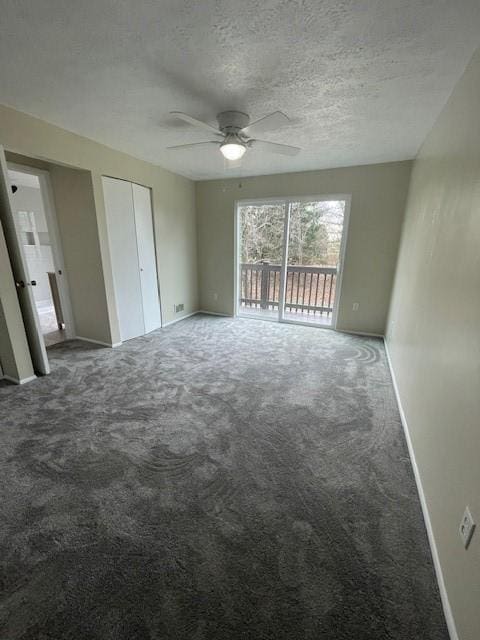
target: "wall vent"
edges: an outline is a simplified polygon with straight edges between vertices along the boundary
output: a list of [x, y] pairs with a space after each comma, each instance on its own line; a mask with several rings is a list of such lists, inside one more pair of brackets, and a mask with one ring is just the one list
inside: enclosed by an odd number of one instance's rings
[[178, 304], [174, 305], [174, 309], [175, 313], [178, 313], [183, 311], [184, 309], [184, 304], [182, 303], [180, 304]]

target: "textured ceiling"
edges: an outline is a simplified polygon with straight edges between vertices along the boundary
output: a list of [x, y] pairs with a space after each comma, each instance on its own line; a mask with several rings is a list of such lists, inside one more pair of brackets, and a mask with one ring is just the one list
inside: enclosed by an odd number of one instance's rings
[[[480, 41], [480, 0], [34, 0], [0, 0], [0, 102], [194, 179], [275, 173], [388, 161], [413, 157]], [[217, 112], [227, 109], [244, 110], [254, 119], [279, 108], [292, 118], [290, 125], [263, 138], [303, 147], [298, 157], [283, 157], [253, 150], [246, 153], [241, 169], [227, 170], [217, 149], [172, 152], [166, 146], [209, 139], [207, 135], [171, 118], [169, 111], [180, 110], [214, 124]]]

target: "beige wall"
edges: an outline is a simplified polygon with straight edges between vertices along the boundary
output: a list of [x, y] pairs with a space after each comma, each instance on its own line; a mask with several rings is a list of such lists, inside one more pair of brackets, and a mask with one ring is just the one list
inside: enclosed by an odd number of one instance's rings
[[[163, 323], [176, 319], [173, 308], [175, 303], [185, 303], [184, 315], [198, 309], [197, 251], [194, 183], [187, 179], [44, 122], [0, 105], [0, 142], [7, 150], [58, 165], [68, 165], [64, 171], [57, 167], [57, 176], [52, 176], [55, 183], [55, 199], [60, 198], [65, 218], [78, 216], [76, 256], [82, 253], [91, 260], [89, 287], [82, 286], [82, 307], [89, 310], [90, 317], [80, 316], [80, 325], [76, 330], [86, 337], [109, 343], [119, 342], [119, 334], [109, 256], [101, 176], [107, 175], [132, 181], [151, 187], [153, 192], [154, 217]], [[69, 213], [65, 208], [68, 194], [60, 183], [68, 180], [78, 198]], [[96, 220], [92, 218], [92, 201], [86, 202], [89, 197], [86, 182], [80, 187], [80, 180], [91, 181]], [[67, 173], [68, 167], [90, 171], [90, 176], [81, 178]], [[61, 237], [68, 243], [66, 228]], [[103, 271], [97, 267], [102, 263]]]
[[[480, 627], [480, 531], [475, 535], [468, 551], [463, 550], [457, 530], [465, 505], [470, 505], [474, 517], [480, 522], [480, 120], [480, 54], [476, 55], [427, 139], [414, 166], [388, 323], [387, 342], [415, 453], [446, 585], [460, 640], [477, 640]], [[102, 341], [118, 341], [101, 184], [101, 174], [132, 180], [153, 188], [155, 226], [164, 323], [174, 318], [173, 305], [183, 301], [186, 314], [197, 309], [197, 242], [195, 218], [195, 191], [197, 203], [200, 305], [203, 309], [230, 314], [233, 308], [234, 203], [235, 199], [348, 193], [353, 195], [338, 328], [382, 334], [384, 329], [411, 166], [408, 162], [232, 180], [208, 181], [194, 184], [186, 179], [0, 105], [0, 143], [12, 151], [89, 171], [75, 178], [68, 168], [52, 170], [64, 244], [70, 257], [69, 271], [77, 272], [84, 249], [89, 258], [90, 288], [78, 283], [79, 297], [74, 303], [83, 334]], [[3, 239], [0, 232], [0, 358], [10, 374], [21, 378], [32, 371], [28, 360], [14, 362], [9, 332], [14, 331], [13, 345], [21, 351], [26, 344], [15, 303], [15, 294]], [[69, 186], [81, 206], [68, 209]], [[360, 311], [352, 312], [352, 302], [360, 302]]]
[[110, 269], [107, 240], [102, 254], [99, 237], [99, 220], [97, 216], [97, 208], [103, 209], [103, 193], [97, 189], [98, 208], [96, 201], [92, 172], [69, 167], [6, 151], [7, 162], [37, 168], [49, 172], [53, 198], [64, 258], [66, 275], [69, 286], [74, 325], [76, 335], [109, 344], [117, 340], [111, 340], [118, 330], [114, 298], [106, 295], [105, 275]]
[[[95, 335], [97, 340], [108, 343], [110, 339], [110, 326], [108, 320], [109, 316], [104, 282], [102, 261], [91, 172], [70, 169], [58, 166], [50, 166], [50, 174], [60, 235], [69, 287], [70, 299], [74, 320], [76, 335], [89, 338]], [[89, 300], [88, 306], [84, 303]]]
[[[227, 314], [232, 314], [234, 302], [234, 203], [237, 199], [311, 195], [352, 194], [352, 200], [341, 297], [338, 320], [338, 329], [383, 334], [385, 325], [411, 167], [411, 162], [394, 163], [250, 178], [200, 182], [196, 184], [200, 292], [200, 305], [202, 309]], [[361, 304], [358, 311], [352, 312], [353, 302]], [[218, 299], [213, 299], [216, 292]]]
[[465, 506], [470, 505], [473, 516], [480, 525], [480, 112], [480, 54], [477, 53], [423, 146], [414, 167], [388, 325], [387, 342], [424, 489], [448, 594], [461, 640], [478, 640], [480, 633], [480, 530], [476, 532], [468, 552], [463, 549], [458, 533], [458, 528]]

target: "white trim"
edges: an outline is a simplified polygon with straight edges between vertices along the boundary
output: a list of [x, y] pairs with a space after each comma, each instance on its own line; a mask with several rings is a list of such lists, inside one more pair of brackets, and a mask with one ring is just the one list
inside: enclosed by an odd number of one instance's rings
[[[284, 235], [283, 239], [282, 260], [280, 272], [280, 291], [278, 311], [278, 318], [261, 318], [266, 320], [296, 324], [304, 324], [308, 326], [318, 326], [330, 329], [337, 330], [338, 315], [340, 305], [343, 274], [350, 218], [352, 194], [328, 194], [324, 195], [310, 195], [246, 199], [235, 199], [234, 204], [234, 294], [233, 317], [253, 317], [249, 314], [242, 315], [239, 302], [239, 284], [240, 246], [241, 242], [240, 233], [239, 206], [258, 206], [275, 203], [285, 205]], [[286, 281], [289, 234], [289, 226], [291, 214], [290, 207], [292, 203], [311, 202], [345, 201], [345, 205], [341, 241], [337, 269], [334, 305], [332, 313], [332, 321], [330, 325], [321, 325], [313, 323], [289, 320], [284, 318], [284, 304]]]
[[221, 317], [235, 317], [230, 314], [223, 313], [210, 311], [204, 310], [200, 310], [195, 313], [199, 314], [203, 314], [216, 316]]
[[234, 286], [233, 290], [234, 294], [233, 307], [233, 317], [237, 317], [240, 313], [239, 286], [239, 274], [238, 274], [240, 262], [241, 231], [239, 211], [238, 201], [234, 201], [234, 206], [234, 277]]
[[376, 333], [353, 330], [336, 329], [338, 333], [343, 333], [351, 335], [356, 335], [368, 337], [372, 337], [384, 339], [384, 335]]
[[246, 206], [252, 206], [264, 204], [269, 204], [277, 202], [296, 202], [329, 201], [344, 200], [351, 198], [351, 194], [343, 193], [333, 193], [329, 194], [317, 194], [301, 195], [279, 196], [262, 198], [244, 199], [235, 199], [235, 205], [240, 204]]
[[[283, 322], [285, 318], [285, 303], [286, 289], [288, 277], [288, 261], [290, 237], [289, 238], [292, 205], [291, 201], [285, 201], [284, 206], [284, 223], [283, 238], [282, 257], [280, 271], [279, 293], [278, 314], [278, 321]], [[293, 275], [292, 277], [292, 288], [293, 286]], [[297, 284], [297, 289], [299, 286], [299, 281]]]
[[114, 343], [109, 343], [80, 336], [77, 336], [73, 339], [75, 339], [99, 345], [111, 348], [114, 348], [119, 346], [123, 343], [122, 342]]
[[441, 599], [444, 614], [449, 634], [451, 640], [459, 640], [459, 638], [449, 600], [434, 534], [423, 487], [417, 463], [408, 425], [400, 396], [399, 390], [390, 356], [386, 339], [384, 337], [385, 352], [397, 403], [411, 461], [421, 505], [435, 571]]
[[[352, 195], [345, 195], [343, 197], [345, 204], [341, 241], [338, 260], [337, 269], [334, 304], [332, 314], [332, 328], [337, 329], [339, 309], [340, 305], [342, 285], [348, 233], [349, 230]], [[338, 200], [342, 200], [339, 197]]]
[[22, 385], [37, 379], [36, 375], [31, 376], [27, 378], [21, 379], [15, 378], [8, 375], [4, 375], [1, 379], [3, 379], [13, 383], [17, 385]]
[[185, 315], [183, 315], [170, 321], [163, 324], [162, 327], [163, 328], [167, 327], [180, 321], [188, 318], [201, 312], [197, 311], [194, 311]]

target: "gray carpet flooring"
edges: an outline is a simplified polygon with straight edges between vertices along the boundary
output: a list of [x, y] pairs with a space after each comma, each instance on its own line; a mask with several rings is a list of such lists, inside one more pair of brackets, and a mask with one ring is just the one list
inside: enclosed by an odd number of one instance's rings
[[312, 328], [255, 321], [197, 316], [111, 350], [74, 340], [49, 349], [53, 374], [23, 387], [1, 386], [0, 473], [0, 637], [10, 640], [231, 640], [244, 639], [267, 640], [448, 640], [415, 485], [381, 341]]

